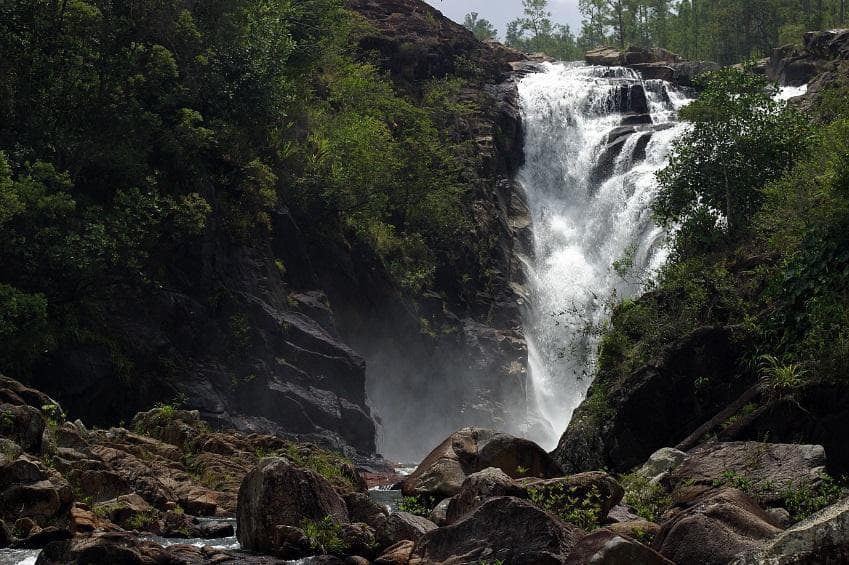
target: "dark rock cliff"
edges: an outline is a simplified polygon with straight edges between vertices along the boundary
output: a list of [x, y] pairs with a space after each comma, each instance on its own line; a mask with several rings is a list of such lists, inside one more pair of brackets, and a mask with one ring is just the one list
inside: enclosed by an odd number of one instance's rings
[[[464, 173], [473, 195], [465, 212], [474, 222], [467, 242], [485, 242], [475, 247], [458, 241], [458, 260], [437, 272], [435, 287], [420, 296], [403, 295], [372, 251], [340, 235], [310, 236], [284, 208], [273, 216], [273, 237], [266, 243], [249, 245], [231, 239], [217, 217], [205, 238], [169, 259], [168, 284], [125, 296], [92, 314], [91, 319], [110, 339], [60, 348], [34, 371], [32, 383], [56, 398], [71, 415], [96, 425], [113, 425], [156, 403], [178, 399], [214, 425], [233, 426], [241, 430], [295, 435], [338, 447], [350, 446], [365, 454], [377, 451], [377, 416], [383, 417], [391, 453], [412, 456], [463, 424], [502, 426], [522, 409], [525, 346], [520, 329], [522, 271], [518, 259], [528, 223], [521, 195], [510, 179], [522, 160], [520, 116], [509, 62], [522, 56], [501, 47], [477, 42], [472, 34], [420, 0], [351, 0], [347, 6], [365, 19], [367, 31], [358, 44], [363, 57], [379, 61], [400, 90], [416, 100], [425, 81], [450, 75], [468, 77], [462, 96], [481, 110], [455, 127], [457, 134], [474, 140], [478, 158]], [[468, 297], [456, 282], [466, 276], [475, 282]], [[486, 249], [482, 258], [472, 251]], [[412, 440], [409, 452], [401, 447]]]

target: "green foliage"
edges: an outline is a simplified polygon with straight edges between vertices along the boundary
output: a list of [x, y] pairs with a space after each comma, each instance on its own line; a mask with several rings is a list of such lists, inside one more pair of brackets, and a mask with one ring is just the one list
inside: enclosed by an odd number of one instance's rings
[[327, 516], [321, 520], [314, 520], [307, 518], [303, 519], [300, 525], [310, 543], [310, 547], [321, 554], [327, 554], [342, 555], [346, 549], [346, 545], [343, 539], [341, 526], [335, 522], [331, 516]]
[[432, 509], [438, 504], [439, 500], [435, 497], [431, 495], [417, 495], [413, 496], [404, 496], [399, 504], [399, 510], [429, 519]]
[[345, 457], [334, 452], [323, 450], [311, 445], [291, 442], [281, 454], [297, 465], [315, 472], [334, 484], [340, 484], [356, 490], [359, 486], [359, 478], [351, 461]]
[[651, 522], [659, 523], [663, 513], [672, 506], [672, 497], [661, 485], [652, 482], [647, 478], [637, 473], [632, 473], [620, 477], [619, 481], [625, 491], [623, 502], [632, 507], [639, 516]]
[[543, 52], [552, 57], [559, 60], [569, 61], [579, 59], [582, 54], [577, 44], [576, 39], [569, 26], [554, 23], [551, 19], [547, 0], [523, 0], [524, 16], [508, 23], [505, 42], [509, 46], [525, 52]]
[[845, 493], [844, 487], [828, 474], [823, 474], [815, 485], [796, 488], [790, 488], [781, 493], [783, 507], [788, 510], [793, 521], [797, 522], [805, 519], [817, 512], [840, 501]]
[[675, 142], [669, 164], [657, 174], [660, 190], [653, 208], [657, 220], [668, 227], [682, 222], [685, 237], [676, 240], [676, 252], [683, 256], [704, 250], [704, 241], [695, 242], [688, 234], [724, 232], [731, 239], [738, 238], [749, 226], [751, 219], [759, 211], [763, 198], [760, 188], [781, 176], [805, 150], [808, 127], [803, 116], [773, 100], [774, 88], [766, 79], [744, 69], [726, 68], [704, 76], [702, 80], [703, 90], [699, 98], [682, 111], [682, 117], [692, 122], [692, 127]]
[[567, 487], [561, 483], [528, 488], [529, 499], [536, 505], [554, 514], [564, 521], [575, 525], [589, 532], [600, 525], [600, 493], [594, 485], [589, 492], [584, 492], [577, 487]]
[[[100, 0], [61, 2], [11, 0], [0, 7], [0, 77], [0, 231], [0, 366], [21, 374], [56, 343], [109, 342], [114, 361], [133, 377], [132, 340], [115, 334], [106, 316], [124, 299], [193, 285], [195, 260], [205, 252], [201, 242], [226, 240], [260, 248], [271, 240], [277, 211], [288, 210], [312, 239], [351, 243], [378, 257], [398, 286], [413, 294], [432, 286], [437, 274], [462, 263], [484, 271], [492, 242], [458, 237], [470, 231], [468, 190], [479, 160], [469, 122], [481, 106], [459, 78], [448, 76], [403, 93], [359, 52], [358, 41], [368, 24], [344, 9], [342, 0], [244, 0], [186, 3], [179, 0], [144, 0], [127, 7]], [[470, 62], [457, 61], [457, 68], [472, 79], [479, 73]], [[247, 336], [237, 331], [237, 346]]]
[[491, 39], [495, 39], [497, 35], [497, 31], [489, 20], [483, 18], [479, 18], [479, 14], [476, 12], [467, 13], [464, 19], [464, 26], [468, 29], [473, 32], [475, 36], [478, 40], [483, 41]]
[[786, 364], [782, 363], [779, 359], [772, 355], [760, 355], [760, 362], [758, 367], [762, 386], [766, 388], [770, 395], [777, 396], [782, 396], [790, 394], [796, 389], [800, 387], [807, 372], [796, 363]]

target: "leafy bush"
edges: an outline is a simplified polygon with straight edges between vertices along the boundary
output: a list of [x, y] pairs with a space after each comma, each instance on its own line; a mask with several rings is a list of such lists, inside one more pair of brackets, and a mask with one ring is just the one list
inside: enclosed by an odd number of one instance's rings
[[404, 496], [399, 504], [399, 510], [429, 519], [432, 509], [438, 504], [439, 500], [435, 497], [431, 495], [418, 495], [414, 496]]
[[314, 520], [306, 518], [301, 522], [300, 527], [304, 532], [309, 542], [312, 549], [322, 554], [327, 554], [342, 555], [346, 549], [346, 545], [343, 539], [341, 526], [335, 522], [331, 516], [327, 516], [321, 520]]
[[795, 488], [788, 489], [781, 493], [783, 507], [788, 510], [794, 522], [800, 521], [827, 507], [836, 503], [844, 496], [845, 490], [834, 478], [827, 474], [823, 474], [817, 484], [813, 487]]
[[651, 522], [659, 522], [664, 512], [672, 506], [672, 497], [661, 485], [652, 482], [647, 478], [637, 473], [631, 473], [618, 478], [625, 491], [623, 502], [632, 507], [639, 516]]
[[554, 514], [564, 521], [575, 525], [589, 532], [600, 525], [600, 493], [594, 485], [591, 490], [585, 493], [576, 487], [567, 488], [561, 483], [556, 483], [552, 485], [528, 488], [529, 498], [536, 505]]

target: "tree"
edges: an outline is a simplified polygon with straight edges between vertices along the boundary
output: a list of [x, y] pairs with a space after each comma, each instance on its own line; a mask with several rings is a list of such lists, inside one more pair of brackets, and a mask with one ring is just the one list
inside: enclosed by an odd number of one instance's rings
[[476, 38], [481, 41], [485, 41], [490, 39], [494, 39], [497, 35], [497, 31], [491, 23], [490, 21], [479, 17], [478, 12], [474, 12], [466, 14], [464, 24], [466, 28], [473, 32]]
[[728, 67], [708, 75], [702, 80], [703, 92], [699, 98], [682, 111], [682, 117], [692, 123], [692, 127], [675, 142], [668, 166], [657, 173], [660, 189], [654, 208], [655, 217], [666, 227], [682, 224], [682, 231], [720, 232], [730, 239], [735, 239], [746, 230], [750, 219], [758, 210], [762, 201], [761, 187], [781, 176], [804, 150], [809, 126], [799, 113], [774, 100], [775, 87], [764, 78], [744, 69]]
[[524, 12], [524, 17], [512, 21], [507, 25], [506, 42], [508, 46], [527, 52], [542, 52], [561, 60], [571, 60], [579, 58], [581, 54], [577, 46], [576, 38], [568, 26], [553, 23], [551, 19], [551, 13], [547, 11], [548, 0], [523, 0]]

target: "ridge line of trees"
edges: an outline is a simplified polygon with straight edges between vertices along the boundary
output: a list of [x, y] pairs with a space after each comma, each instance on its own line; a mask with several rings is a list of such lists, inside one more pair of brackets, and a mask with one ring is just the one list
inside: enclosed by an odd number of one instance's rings
[[[722, 64], [733, 64], [752, 57], [766, 57], [774, 47], [798, 43], [806, 31], [842, 27], [846, 25], [847, 0], [579, 0], [579, 7], [583, 20], [578, 33], [552, 19], [548, 0], [523, 0], [523, 15], [508, 23], [503, 38], [506, 45], [527, 52], [542, 52], [561, 60], [581, 59], [585, 51], [601, 46], [629, 47], [662, 47], [678, 53], [689, 59], [712, 60]], [[466, 15], [465, 24], [481, 41], [499, 36], [492, 23], [475, 12]]]

